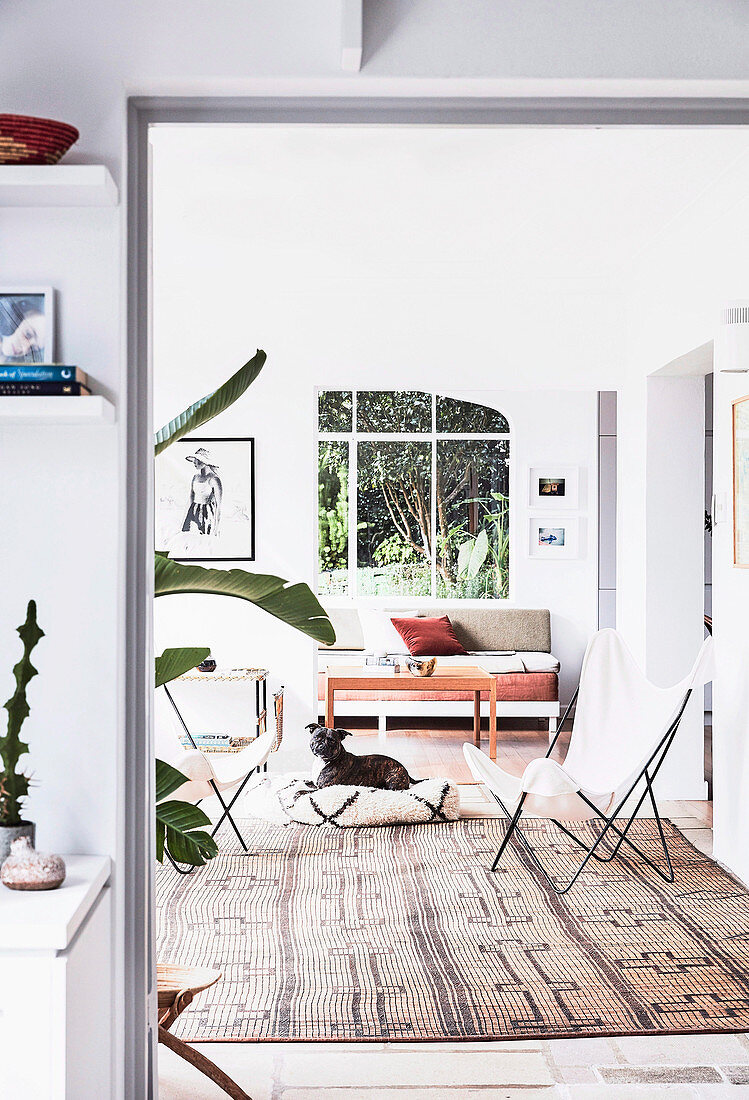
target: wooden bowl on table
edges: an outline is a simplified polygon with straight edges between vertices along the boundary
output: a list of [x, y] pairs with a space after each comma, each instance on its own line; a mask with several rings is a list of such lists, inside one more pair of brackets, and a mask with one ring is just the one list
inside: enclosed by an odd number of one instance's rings
[[415, 676], [426, 677], [433, 675], [436, 665], [436, 657], [432, 657], [427, 659], [410, 657], [405, 660], [410, 673]]

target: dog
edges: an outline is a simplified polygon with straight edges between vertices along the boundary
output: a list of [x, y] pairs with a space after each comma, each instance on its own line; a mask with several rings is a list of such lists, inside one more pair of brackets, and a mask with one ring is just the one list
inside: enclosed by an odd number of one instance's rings
[[313, 753], [326, 762], [317, 779], [317, 788], [335, 785], [363, 786], [387, 790], [407, 790], [418, 781], [411, 777], [404, 766], [392, 758], [376, 754], [358, 757], [347, 751], [342, 744], [342, 739], [351, 735], [346, 729], [332, 729], [312, 723], [305, 727], [310, 733], [310, 746]]

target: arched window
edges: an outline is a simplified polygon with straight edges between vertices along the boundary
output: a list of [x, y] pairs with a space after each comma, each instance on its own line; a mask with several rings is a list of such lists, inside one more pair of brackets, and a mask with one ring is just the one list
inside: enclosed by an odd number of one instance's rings
[[456, 599], [507, 598], [509, 587], [509, 480], [510, 436], [508, 420], [498, 410], [468, 401], [420, 391], [320, 391], [318, 408], [319, 460], [318, 503], [318, 587], [321, 595], [430, 597]]

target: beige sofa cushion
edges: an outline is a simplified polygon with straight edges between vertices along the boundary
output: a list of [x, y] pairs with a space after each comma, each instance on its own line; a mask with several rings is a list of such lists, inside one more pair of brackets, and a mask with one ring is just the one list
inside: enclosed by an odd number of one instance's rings
[[345, 650], [364, 651], [364, 637], [358, 610], [352, 606], [345, 608], [325, 608], [336, 633], [336, 640], [330, 647], [321, 643], [319, 647], [322, 650]]
[[[456, 635], [466, 650], [474, 653], [478, 652], [510, 650], [520, 652], [551, 653], [550, 612], [546, 609], [532, 609], [497, 607], [493, 606], [464, 608], [455, 605], [450, 607], [420, 608], [417, 615], [436, 616], [447, 614], [454, 626]], [[336, 642], [330, 647], [321, 645], [320, 650], [364, 651], [366, 647], [359, 613], [355, 607], [326, 608], [336, 631]], [[397, 615], [396, 610], [389, 610], [389, 615]]]
[[551, 652], [551, 636], [550, 613], [547, 609], [531, 609], [498, 607], [464, 608], [454, 606], [447, 608], [422, 609], [421, 613], [429, 616], [447, 614], [461, 643], [467, 651], [500, 651], [504, 650]]

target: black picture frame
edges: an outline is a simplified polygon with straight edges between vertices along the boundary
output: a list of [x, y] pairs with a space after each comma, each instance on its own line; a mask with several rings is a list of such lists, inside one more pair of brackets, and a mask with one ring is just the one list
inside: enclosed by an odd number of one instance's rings
[[222, 554], [210, 555], [173, 552], [167, 547], [170, 556], [173, 560], [181, 562], [202, 563], [253, 562], [256, 556], [255, 461], [255, 437], [220, 437], [186, 436], [176, 442], [166, 451], [157, 457], [156, 484], [156, 512], [157, 550], [164, 548], [159, 545], [159, 510], [161, 506], [159, 491], [160, 481], [158, 464], [162, 458], [174, 459], [183, 448], [205, 448], [213, 458], [211, 449], [216, 450], [227, 444], [247, 444], [247, 458], [249, 466], [248, 486], [249, 490], [249, 554], [231, 555]]

